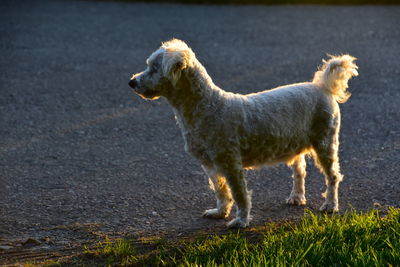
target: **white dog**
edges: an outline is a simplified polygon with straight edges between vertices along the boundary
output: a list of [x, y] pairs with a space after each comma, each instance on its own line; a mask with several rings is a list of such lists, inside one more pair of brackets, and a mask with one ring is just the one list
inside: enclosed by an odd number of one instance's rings
[[217, 218], [226, 218], [230, 213], [234, 200], [237, 205], [237, 217], [228, 223], [228, 227], [245, 227], [249, 225], [251, 204], [251, 193], [248, 189], [243, 170], [247, 168], [253, 168], [284, 162], [293, 168], [293, 187], [287, 203], [293, 205], [306, 205], [305, 184], [306, 168], [305, 155], [311, 153], [320, 169], [325, 174], [327, 190], [324, 194], [325, 199], [321, 211], [333, 212], [339, 210], [338, 195], [338, 186], [343, 177], [340, 172], [338, 155], [340, 120], [340, 112], [338, 102], [343, 103], [351, 96], [347, 91], [349, 78], [358, 75], [357, 66], [352, 62], [356, 59], [348, 54], [330, 58], [315, 74], [312, 82], [292, 84], [253, 94], [243, 95], [227, 92], [216, 86], [190, 48], [182, 41], [174, 39], [164, 43], [147, 60], [147, 69], [140, 73], [133, 75], [129, 83], [136, 93], [146, 99], [156, 99], [162, 95], [172, 105], [185, 142], [185, 149], [198, 159], [211, 181], [212, 188], [215, 192], [217, 200], [217, 208], [204, 211], [204, 217]]

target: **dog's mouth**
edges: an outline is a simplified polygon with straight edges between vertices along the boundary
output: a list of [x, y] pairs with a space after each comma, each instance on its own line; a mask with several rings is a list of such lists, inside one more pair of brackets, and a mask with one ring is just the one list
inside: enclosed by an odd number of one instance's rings
[[160, 97], [158, 93], [156, 91], [148, 89], [134, 88], [136, 89], [133, 89], [134, 92], [144, 99], [151, 100], [155, 100], [159, 98]]

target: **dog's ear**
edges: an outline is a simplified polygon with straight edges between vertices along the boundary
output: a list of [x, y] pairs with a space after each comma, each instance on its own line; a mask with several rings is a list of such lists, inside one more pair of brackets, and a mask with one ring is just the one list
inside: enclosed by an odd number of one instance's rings
[[182, 71], [186, 68], [187, 68], [189, 60], [189, 56], [187, 52], [185, 51], [172, 51], [170, 52], [168, 51], [164, 53], [162, 65], [163, 70], [164, 74], [165, 77], [169, 78], [173, 85], [176, 85], [177, 81], [180, 79]]

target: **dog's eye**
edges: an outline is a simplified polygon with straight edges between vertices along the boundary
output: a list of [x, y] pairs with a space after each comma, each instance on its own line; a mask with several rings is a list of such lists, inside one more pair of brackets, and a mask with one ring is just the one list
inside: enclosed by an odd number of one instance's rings
[[157, 66], [153, 65], [152, 64], [149, 68], [149, 74], [151, 75], [157, 72]]
[[153, 75], [156, 71], [154, 68], [150, 68], [149, 71], [149, 75]]

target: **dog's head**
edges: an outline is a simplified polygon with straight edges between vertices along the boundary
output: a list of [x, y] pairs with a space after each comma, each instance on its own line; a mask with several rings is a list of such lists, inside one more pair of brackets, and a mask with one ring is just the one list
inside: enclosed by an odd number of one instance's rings
[[194, 55], [190, 48], [182, 41], [175, 39], [170, 40], [170, 41], [163, 43], [159, 49], [152, 53], [150, 57], [146, 60], [147, 68], [142, 72], [133, 75], [129, 83], [130, 87], [134, 89], [135, 93], [146, 99], [156, 99], [161, 96], [166, 96], [174, 89], [181, 77], [183, 71], [187, 69], [190, 64], [192, 55], [193, 57]]

